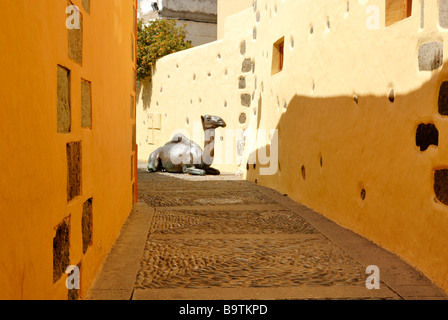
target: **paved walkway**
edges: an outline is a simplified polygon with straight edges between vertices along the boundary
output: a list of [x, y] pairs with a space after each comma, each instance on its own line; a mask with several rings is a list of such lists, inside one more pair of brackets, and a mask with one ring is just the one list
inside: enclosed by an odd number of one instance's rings
[[[226, 174], [216, 177], [200, 177], [162, 173], [150, 174], [139, 168], [139, 200], [87, 295], [86, 299], [184, 300], [297, 299], [448, 299], [445, 294], [420, 273], [394, 255], [349, 231], [338, 226], [322, 216], [274, 191]], [[380, 268], [380, 290], [366, 288], [366, 267], [373, 264]]]

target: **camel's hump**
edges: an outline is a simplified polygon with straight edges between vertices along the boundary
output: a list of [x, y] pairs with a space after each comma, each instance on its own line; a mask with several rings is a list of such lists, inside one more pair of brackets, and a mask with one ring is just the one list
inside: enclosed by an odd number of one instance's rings
[[176, 143], [181, 143], [179, 142], [188, 143], [191, 141], [187, 137], [180, 133], [179, 133], [175, 135], [174, 135], [171, 141], [171, 142]]

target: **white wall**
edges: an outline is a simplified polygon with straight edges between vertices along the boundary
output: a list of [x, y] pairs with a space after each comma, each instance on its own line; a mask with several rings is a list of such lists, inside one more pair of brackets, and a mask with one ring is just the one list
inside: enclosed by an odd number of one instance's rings
[[217, 15], [217, 0], [163, 0], [163, 7], [173, 11], [190, 12]]
[[138, 2], [138, 11], [137, 9], [138, 17], [139, 19], [143, 19], [146, 21], [156, 19], [159, 15], [158, 13], [154, 11], [151, 5], [152, 2], [157, 2], [160, 10], [164, 7], [161, 0], [141, 0], [139, 1]]
[[203, 45], [204, 44], [215, 41], [217, 37], [217, 25], [212, 23], [206, 23], [191, 21], [179, 20], [178, 25], [185, 25], [185, 30], [187, 33], [187, 40], [192, 41], [192, 45], [195, 46]]

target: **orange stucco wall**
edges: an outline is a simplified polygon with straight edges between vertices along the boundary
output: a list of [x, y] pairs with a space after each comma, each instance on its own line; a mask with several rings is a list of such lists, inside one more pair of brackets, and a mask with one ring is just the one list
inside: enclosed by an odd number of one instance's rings
[[[130, 115], [130, 96], [135, 96], [134, 74], [135, 64], [133, 59], [131, 38], [135, 36], [134, 22], [136, 1], [110, 0], [90, 0], [90, 13], [85, 10], [82, 0], [72, 0], [82, 13], [82, 65], [68, 58], [67, 1], [53, 0], [37, 1], [16, 0], [0, 2], [0, 59], [1, 63], [0, 82], [0, 167], [2, 171], [0, 180], [0, 299], [67, 299], [66, 274], [53, 284], [53, 241], [56, 227], [66, 218], [70, 218], [70, 265], [81, 265], [79, 299], [85, 295], [97, 271], [118, 235], [122, 225], [132, 209], [133, 203], [132, 193], [131, 160], [134, 153], [132, 146], [132, 125], [136, 122]], [[71, 70], [71, 133], [57, 133], [57, 64]], [[81, 141], [82, 149], [81, 194], [67, 203], [67, 166], [66, 143]], [[93, 220], [92, 243], [83, 254], [81, 223], [83, 202], [93, 198]], [[92, 128], [81, 128], [81, 78], [91, 82]]]

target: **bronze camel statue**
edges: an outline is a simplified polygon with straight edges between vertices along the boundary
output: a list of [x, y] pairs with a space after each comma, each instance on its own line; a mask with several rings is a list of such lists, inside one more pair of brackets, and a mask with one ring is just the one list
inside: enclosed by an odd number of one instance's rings
[[214, 157], [215, 129], [219, 127], [226, 127], [226, 123], [220, 117], [216, 116], [205, 115], [201, 117], [205, 139], [204, 152], [198, 144], [197, 144], [181, 134], [176, 134], [171, 141], [156, 150], [149, 156], [147, 168], [148, 172], [166, 171], [172, 173], [185, 173], [195, 175], [219, 175], [220, 171], [211, 167]]

